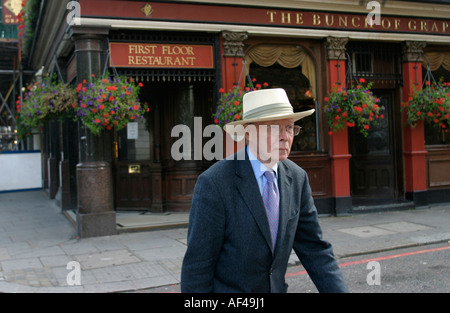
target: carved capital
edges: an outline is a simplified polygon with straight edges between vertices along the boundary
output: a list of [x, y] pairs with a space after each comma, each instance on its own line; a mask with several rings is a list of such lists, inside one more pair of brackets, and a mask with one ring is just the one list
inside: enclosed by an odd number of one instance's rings
[[224, 40], [224, 56], [244, 56], [244, 45], [243, 41], [245, 41], [248, 37], [248, 36], [247, 32], [235, 32], [225, 31], [221, 33]]
[[346, 60], [345, 53], [346, 49], [345, 47], [348, 41], [348, 38], [336, 37], [327, 37], [327, 41], [326, 45], [327, 49], [328, 60]]
[[403, 58], [403, 62], [420, 62], [422, 61], [423, 49], [425, 48], [426, 44], [425, 42], [415, 41], [406, 41], [403, 46], [402, 49]]

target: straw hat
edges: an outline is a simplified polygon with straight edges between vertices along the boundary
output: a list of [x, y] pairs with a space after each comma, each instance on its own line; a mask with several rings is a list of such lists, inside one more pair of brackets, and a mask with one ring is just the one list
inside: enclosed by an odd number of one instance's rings
[[243, 119], [229, 123], [224, 126], [224, 130], [228, 132], [234, 139], [238, 141], [243, 138], [243, 127], [235, 127], [235, 126], [258, 122], [271, 121], [285, 119], [293, 119], [294, 122], [311, 115], [316, 111], [313, 109], [295, 113], [284, 89], [280, 88], [275, 88], [273, 89], [264, 89], [250, 92], [244, 95], [243, 100]]

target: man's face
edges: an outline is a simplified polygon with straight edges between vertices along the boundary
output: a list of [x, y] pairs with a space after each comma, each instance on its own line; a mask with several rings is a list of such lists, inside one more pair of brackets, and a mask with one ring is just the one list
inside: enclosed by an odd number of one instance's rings
[[247, 125], [246, 137], [249, 145], [252, 151], [262, 163], [271, 168], [275, 163], [288, 159], [295, 134], [294, 125], [294, 121], [291, 119], [283, 119], [274, 121], [254, 123], [254, 124]]

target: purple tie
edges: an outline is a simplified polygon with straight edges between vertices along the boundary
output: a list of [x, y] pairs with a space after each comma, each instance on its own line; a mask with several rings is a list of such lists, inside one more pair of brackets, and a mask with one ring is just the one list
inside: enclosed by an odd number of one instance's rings
[[275, 176], [273, 171], [267, 171], [263, 174], [266, 177], [267, 181], [264, 187], [262, 196], [264, 204], [266, 209], [269, 225], [270, 227], [273, 246], [274, 250], [277, 237], [279, 221], [279, 192], [277, 187], [274, 181], [275, 180]]

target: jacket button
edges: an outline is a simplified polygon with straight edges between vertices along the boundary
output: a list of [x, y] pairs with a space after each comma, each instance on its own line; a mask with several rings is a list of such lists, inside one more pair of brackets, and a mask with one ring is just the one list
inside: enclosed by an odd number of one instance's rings
[[274, 268], [270, 268], [269, 273], [270, 277], [272, 275], [273, 269]]

